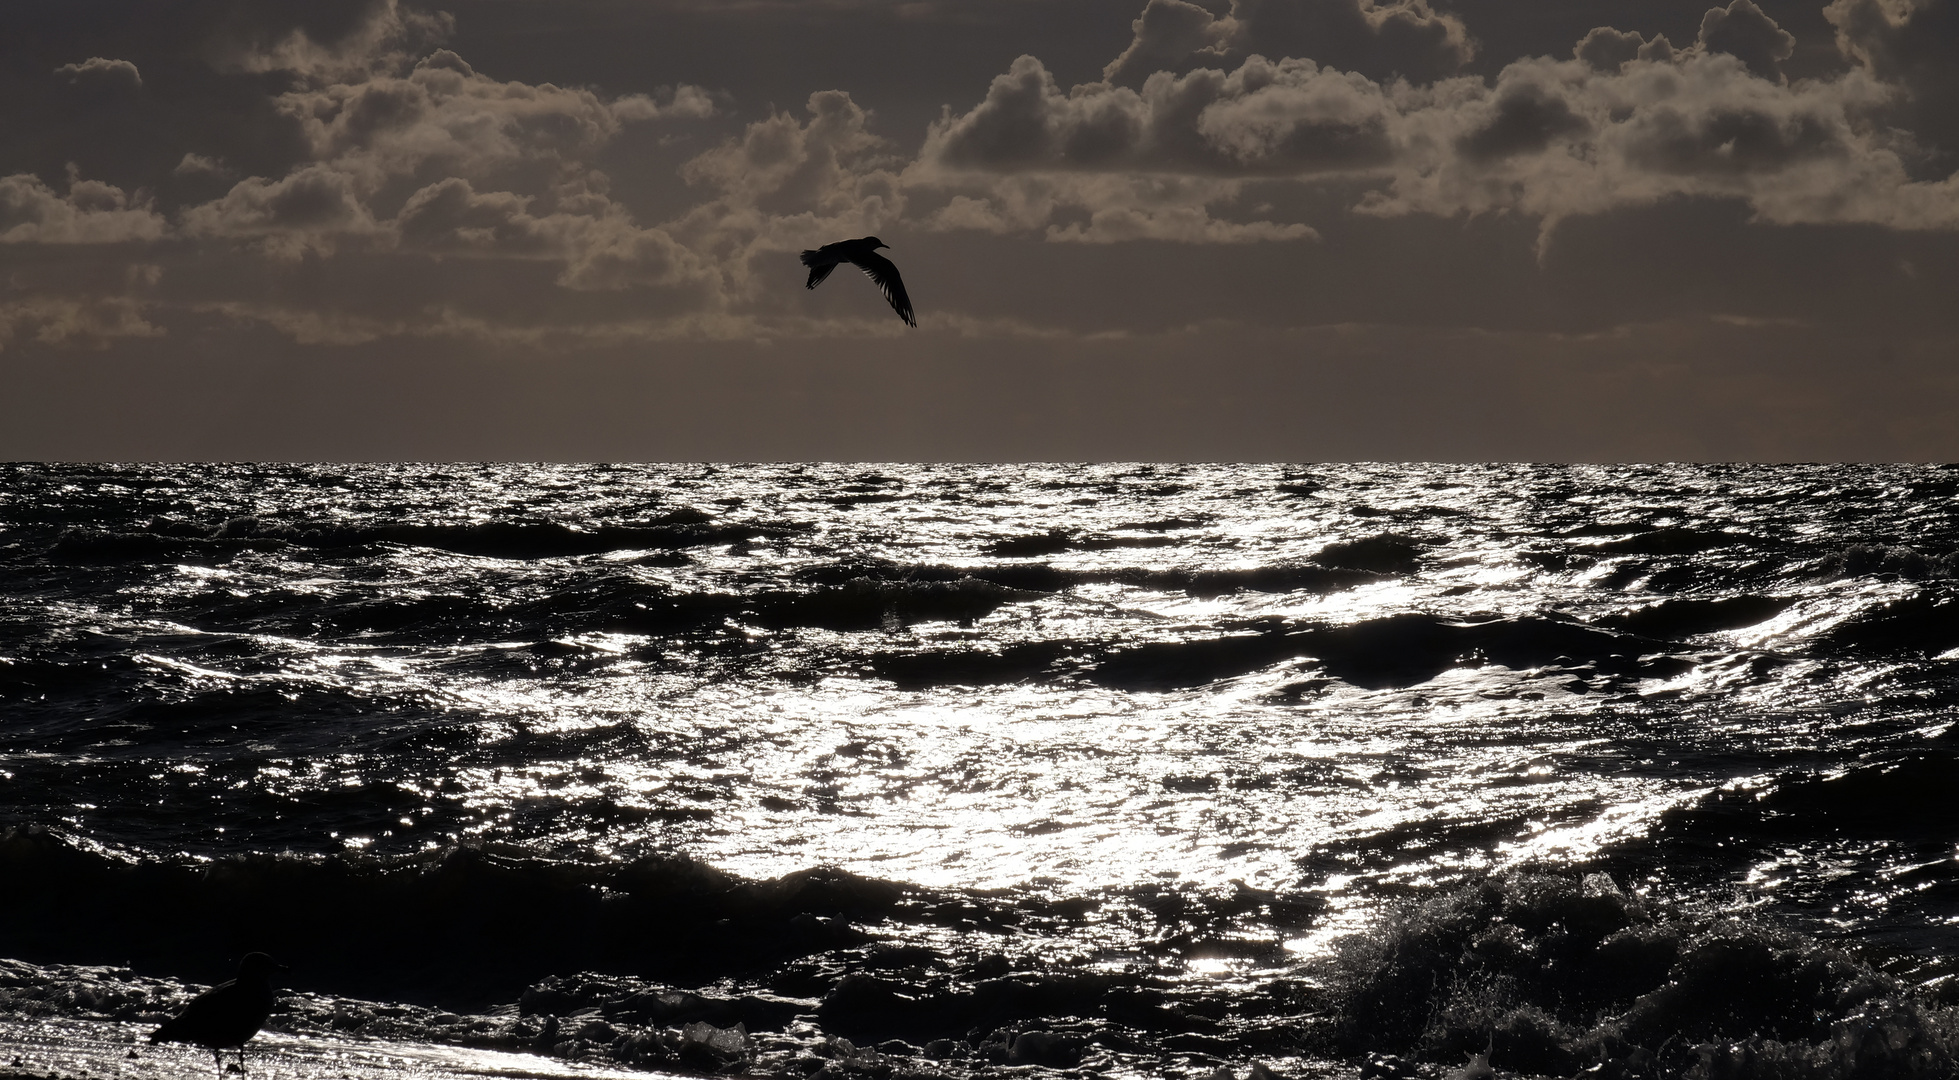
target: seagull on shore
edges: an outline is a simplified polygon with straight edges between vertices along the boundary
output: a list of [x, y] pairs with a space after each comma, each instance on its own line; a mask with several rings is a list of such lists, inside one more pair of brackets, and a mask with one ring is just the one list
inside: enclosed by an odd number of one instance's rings
[[912, 306], [897, 269], [891, 261], [876, 253], [875, 249], [889, 247], [875, 236], [830, 243], [814, 250], [803, 250], [800, 261], [810, 270], [806, 288], [813, 289], [824, 280], [839, 263], [848, 262], [863, 270], [881, 290], [899, 317], [911, 327], [917, 326]]
[[243, 956], [237, 976], [194, 997], [177, 1016], [161, 1025], [150, 1036], [150, 1043], [177, 1042], [199, 1045], [212, 1050], [222, 1077], [224, 1068], [223, 1049], [234, 1048], [238, 1051], [237, 1071], [243, 1073], [244, 1045], [261, 1029], [273, 1010], [272, 972], [286, 969], [264, 952], [252, 952]]

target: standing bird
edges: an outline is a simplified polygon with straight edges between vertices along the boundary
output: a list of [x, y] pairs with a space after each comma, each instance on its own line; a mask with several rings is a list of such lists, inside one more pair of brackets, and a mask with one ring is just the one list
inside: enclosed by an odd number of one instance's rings
[[800, 261], [811, 271], [805, 288], [813, 289], [826, 278], [839, 263], [848, 262], [863, 270], [882, 291], [885, 297], [902, 320], [913, 328], [917, 325], [911, 304], [897, 269], [891, 261], [876, 253], [875, 249], [889, 247], [875, 236], [830, 243], [814, 250], [803, 250]]
[[150, 1035], [150, 1043], [177, 1042], [199, 1045], [212, 1050], [222, 1077], [224, 1048], [238, 1049], [238, 1071], [243, 1072], [244, 1045], [261, 1029], [272, 1011], [275, 999], [270, 980], [273, 971], [286, 969], [263, 952], [251, 952], [242, 958], [237, 976], [194, 997], [178, 1016], [164, 1023]]

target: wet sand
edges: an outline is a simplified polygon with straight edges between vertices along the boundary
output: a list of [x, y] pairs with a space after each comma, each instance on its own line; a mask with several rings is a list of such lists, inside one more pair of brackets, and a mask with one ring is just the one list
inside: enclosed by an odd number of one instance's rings
[[[592, 1068], [539, 1056], [426, 1044], [354, 1039], [327, 1039], [266, 1031], [248, 1045], [245, 1077], [255, 1080], [357, 1080], [382, 1076], [440, 1080], [656, 1080], [677, 1074]], [[51, 1017], [28, 1020], [0, 1017], [0, 1080], [214, 1080], [216, 1073], [209, 1051], [197, 1046], [151, 1046], [145, 1041], [154, 1024], [106, 1022]]]

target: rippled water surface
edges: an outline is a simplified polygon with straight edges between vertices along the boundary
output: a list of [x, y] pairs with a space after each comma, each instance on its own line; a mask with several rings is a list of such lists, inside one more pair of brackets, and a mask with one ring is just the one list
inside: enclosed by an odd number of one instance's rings
[[[826, 1033], [852, 1029], [849, 977], [891, 979], [903, 1000], [1056, 965], [1125, 982], [1077, 1029], [1008, 1015], [1007, 1035], [1051, 1028], [1080, 1045], [1043, 1065], [1203, 1069], [1251, 1056], [1334, 1062], [1368, 1047], [1296, 1033], [1329, 1016], [1337, 942], [1466, 888], [1497, 889], [1510, 924], [1526, 877], [1707, 918], [1745, 916], [1788, 948], [1839, 949], [1937, 1007], [1959, 942], [1959, 739], [1954, 736], [1959, 471], [1924, 467], [1133, 466], [16, 466], [0, 468], [0, 823], [14, 826], [0, 858], [64, 896], [160, 887], [159, 919], [180, 928], [254, 898], [346, 900], [351, 937], [284, 924], [278, 946], [312, 961], [316, 989], [413, 1000], [477, 995], [481, 1006], [585, 969], [827, 1003]], [[347, 958], [425, 909], [522, 920], [521, 894], [571, 922], [561, 947], [532, 942], [472, 984]], [[105, 930], [81, 904], [0, 940], [0, 951], [39, 963], [168, 962], [251, 947], [240, 928]], [[703, 895], [662, 917], [801, 927], [797, 941], [727, 962], [612, 938], [604, 905], [678, 896], [676, 858]], [[1251, 995], [1271, 1002], [1176, 1041], [1108, 1003], [1146, 988], [1228, 1014]], [[1405, 1054], [1450, 1050], [1433, 1001]], [[960, 1054], [985, 1056], [985, 1036], [946, 1021]], [[884, 1034], [927, 1042], [924, 1019]]]

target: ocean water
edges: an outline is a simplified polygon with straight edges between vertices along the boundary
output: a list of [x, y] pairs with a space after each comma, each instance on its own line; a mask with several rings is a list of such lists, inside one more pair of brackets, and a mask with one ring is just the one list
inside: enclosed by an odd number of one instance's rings
[[[1894, 466], [1144, 465], [14, 465], [0, 467], [0, 1032], [22, 1074], [78, 1074], [65, 1042], [125, 1046], [255, 949], [290, 965], [262, 1057], [354, 1045], [470, 1069], [471, 1053], [570, 1069], [880, 1080], [1035, 1073], [1078, 1076], [1441, 1076], [1482, 1052], [1501, 1074], [1620, 1077], [1946, 1076], [1959, 1065], [1959, 469]], [[210, 1068], [203, 1051], [143, 1048], [124, 1070]]]

